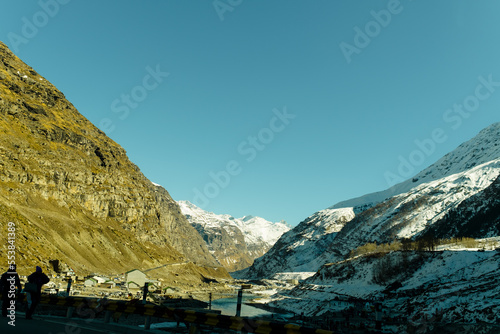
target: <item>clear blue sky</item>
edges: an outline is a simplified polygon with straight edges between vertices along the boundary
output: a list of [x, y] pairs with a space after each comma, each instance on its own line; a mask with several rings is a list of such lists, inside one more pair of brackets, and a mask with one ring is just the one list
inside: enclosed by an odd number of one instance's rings
[[[22, 59], [59, 88], [81, 113], [126, 149], [130, 158], [150, 180], [165, 187], [175, 200], [187, 200], [200, 204], [206, 210], [240, 216], [251, 214], [275, 221], [284, 219], [294, 226], [313, 213], [343, 200], [385, 189], [392, 184], [387, 175], [404, 179], [411, 173], [398, 173], [403, 159], [409, 161], [413, 174], [431, 164], [485, 127], [499, 120], [500, 98], [500, 3], [496, 1], [431, 0], [373, 1], [224, 0], [216, 1], [128, 0], [52, 0], [32, 1], [3, 0], [0, 6], [0, 38]], [[436, 128], [443, 130], [439, 140], [429, 139]], [[466, 110], [453, 109], [454, 104], [468, 104]], [[425, 141], [427, 145], [420, 149], [415, 140]], [[196, 188], [205, 198], [195, 196]]]

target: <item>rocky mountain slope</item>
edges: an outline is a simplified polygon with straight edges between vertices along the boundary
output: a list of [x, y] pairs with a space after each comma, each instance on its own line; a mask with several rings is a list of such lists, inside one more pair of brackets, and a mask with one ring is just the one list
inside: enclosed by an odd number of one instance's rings
[[291, 227], [284, 222], [273, 223], [259, 217], [251, 216], [246, 216], [238, 219], [226, 214], [220, 215], [202, 210], [191, 203], [187, 201], [178, 201], [181, 210], [191, 224], [200, 234], [205, 241], [210, 251], [220, 263], [229, 271], [234, 271], [246, 268], [252, 264], [254, 260], [267, 252], [280, 237], [284, 233], [289, 231]]
[[250, 268], [234, 273], [233, 277], [271, 277], [274, 273], [289, 272], [306, 272], [315, 271], [314, 268], [319, 268], [323, 263], [317, 262], [323, 252], [331, 243], [347, 222], [353, 219], [355, 215], [351, 208], [343, 209], [326, 209], [316, 213], [302, 222], [292, 230], [285, 233], [263, 257], [256, 259], [254, 265]]
[[[500, 123], [496, 123], [481, 131], [476, 137], [465, 143], [414, 177], [385, 191], [342, 202], [315, 214], [283, 236], [267, 254], [255, 262], [253, 266], [237, 274], [238, 277], [270, 277], [279, 271], [317, 271], [323, 264], [340, 261], [352, 250], [367, 243], [385, 243], [404, 238], [418, 238], [434, 231], [443, 231], [452, 225], [458, 227], [453, 234], [459, 236], [483, 237], [497, 235], [498, 228], [495, 222], [499, 221], [498, 208], [499, 194], [497, 190], [497, 181], [500, 174]], [[329, 233], [322, 226], [334, 223], [339, 227], [335, 234]], [[304, 230], [308, 225], [315, 226], [315, 236], [312, 240]], [[332, 221], [329, 212], [348, 212]], [[482, 224], [475, 232], [465, 227], [478, 223]], [[450, 233], [436, 232], [438, 236], [449, 237]]]
[[[16, 226], [17, 263], [20, 271], [39, 263], [48, 268], [48, 261], [57, 259], [82, 273], [91, 271], [120, 273], [134, 268], [145, 269], [163, 264], [190, 261], [200, 264], [198, 276], [221, 273], [227, 278], [225, 270], [214, 271], [217, 262], [210, 254], [203, 240], [182, 214], [179, 207], [166, 190], [151, 183], [127, 157], [125, 150], [115, 143], [80, 114], [61, 92], [33, 69], [17, 58], [4, 44], [0, 42], [0, 224], [6, 236], [7, 222], [14, 222]], [[6, 251], [5, 241], [2, 245], [2, 254]]]
[[422, 235], [422, 237], [431, 237], [443, 239], [468, 237], [475, 238], [493, 237], [500, 235], [500, 175], [491, 185], [474, 195], [466, 199], [457, 206], [449, 211], [439, 220], [427, 229]]

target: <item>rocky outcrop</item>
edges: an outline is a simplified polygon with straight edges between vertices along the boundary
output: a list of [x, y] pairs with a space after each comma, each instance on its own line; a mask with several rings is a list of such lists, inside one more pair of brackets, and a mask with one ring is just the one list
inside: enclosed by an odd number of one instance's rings
[[250, 255], [242, 232], [235, 226], [218, 226], [220, 227], [208, 226], [192, 222], [193, 225], [202, 237], [210, 251], [220, 264], [226, 268], [230, 272], [245, 268], [252, 264], [254, 258]]
[[181, 213], [178, 205], [163, 188], [152, 184], [128, 158], [124, 149], [113, 141], [81, 115], [62, 93], [30, 67], [17, 58], [4, 44], [0, 43], [0, 210], [2, 228], [9, 220], [17, 224], [18, 262], [20, 267], [37, 262], [47, 263], [52, 258], [66, 262], [75, 269], [88, 270], [118, 270], [122, 272], [131, 268], [146, 268], [170, 262], [184, 262], [189, 261], [208, 266], [217, 266], [217, 262], [210, 254], [203, 240]]

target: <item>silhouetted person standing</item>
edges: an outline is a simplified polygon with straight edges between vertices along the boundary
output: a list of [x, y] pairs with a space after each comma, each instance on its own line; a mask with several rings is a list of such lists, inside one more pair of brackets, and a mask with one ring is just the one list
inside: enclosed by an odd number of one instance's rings
[[26, 319], [31, 319], [36, 307], [39, 303], [41, 298], [41, 290], [42, 286], [50, 281], [47, 275], [43, 274], [41, 267], [37, 266], [35, 272], [28, 276], [28, 283], [34, 283], [37, 287], [36, 292], [30, 292], [31, 298], [31, 305], [26, 313]]
[[[2, 293], [2, 316], [7, 318], [8, 309], [11, 305], [15, 305], [15, 302], [17, 296], [20, 292], [22, 288], [19, 277], [18, 273], [16, 271], [16, 264], [11, 264], [8, 269], [8, 271], [3, 274], [0, 279], [0, 285]], [[15, 306], [14, 307], [14, 313], [15, 311]]]

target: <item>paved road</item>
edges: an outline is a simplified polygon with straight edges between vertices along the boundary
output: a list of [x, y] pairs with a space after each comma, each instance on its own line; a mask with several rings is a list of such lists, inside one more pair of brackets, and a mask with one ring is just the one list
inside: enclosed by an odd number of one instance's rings
[[15, 322], [15, 326], [8, 325], [9, 318], [0, 317], [0, 333], [5, 334], [15, 333], [16, 334], [33, 333], [40, 334], [100, 334], [104, 333], [115, 334], [127, 333], [125, 334], [166, 333], [156, 330], [152, 330], [146, 331], [135, 327], [111, 324], [105, 324], [101, 321], [95, 320], [91, 322], [79, 319], [69, 319], [47, 316], [39, 316], [35, 315], [33, 320], [26, 320], [24, 313], [17, 312]]

